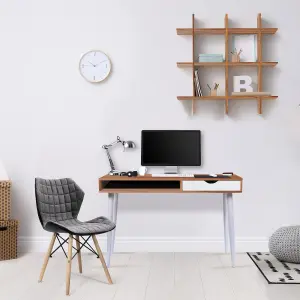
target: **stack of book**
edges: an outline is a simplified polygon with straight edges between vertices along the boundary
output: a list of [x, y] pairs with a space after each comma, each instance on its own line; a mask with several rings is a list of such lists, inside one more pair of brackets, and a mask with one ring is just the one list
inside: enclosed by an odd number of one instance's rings
[[201, 88], [199, 76], [198, 69], [196, 69], [195, 72], [194, 82], [195, 88], [195, 93], [197, 97], [201, 97], [203, 96]]
[[199, 62], [221, 62], [225, 61], [223, 59], [223, 55], [221, 54], [199, 54], [199, 58], [198, 56]]

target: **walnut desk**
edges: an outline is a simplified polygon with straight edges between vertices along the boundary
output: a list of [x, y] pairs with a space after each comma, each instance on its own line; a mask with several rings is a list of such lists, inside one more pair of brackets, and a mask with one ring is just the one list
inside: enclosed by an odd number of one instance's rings
[[[109, 219], [116, 223], [117, 219], [118, 201], [118, 195], [124, 193], [183, 193], [218, 193], [223, 194], [223, 207], [224, 233], [225, 251], [228, 252], [228, 239], [229, 239], [231, 254], [232, 266], [235, 266], [235, 241], [234, 224], [233, 201], [233, 193], [241, 193], [243, 178], [235, 174], [230, 177], [224, 178], [213, 178], [209, 177], [205, 178], [183, 177], [154, 177], [150, 174], [146, 174], [148, 175], [135, 177], [105, 175], [99, 179], [99, 193], [108, 193], [109, 206]], [[110, 266], [110, 257], [114, 250], [115, 238], [115, 230], [108, 233], [107, 246], [107, 265]]]

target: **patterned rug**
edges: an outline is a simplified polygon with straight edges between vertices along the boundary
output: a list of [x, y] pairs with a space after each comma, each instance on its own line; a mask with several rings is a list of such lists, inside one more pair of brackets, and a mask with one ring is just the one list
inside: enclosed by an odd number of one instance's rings
[[252, 253], [247, 253], [251, 260], [252, 260], [269, 284], [300, 284], [300, 264], [295, 264], [282, 262], [276, 259], [273, 255], [269, 253], [255, 252], [250, 252]]

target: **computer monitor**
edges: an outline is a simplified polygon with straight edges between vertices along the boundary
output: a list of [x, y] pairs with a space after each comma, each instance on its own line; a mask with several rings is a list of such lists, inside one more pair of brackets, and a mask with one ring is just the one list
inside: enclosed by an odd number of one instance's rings
[[201, 134], [200, 130], [143, 130], [141, 140], [141, 164], [144, 166], [158, 166], [173, 167], [171, 168], [166, 168], [164, 173], [177, 173], [177, 166], [201, 166]]

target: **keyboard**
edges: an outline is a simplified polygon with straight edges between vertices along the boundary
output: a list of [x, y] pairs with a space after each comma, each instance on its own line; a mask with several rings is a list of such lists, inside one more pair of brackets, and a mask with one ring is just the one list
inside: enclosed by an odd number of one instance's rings
[[231, 176], [232, 175], [216, 174], [195, 174], [194, 177], [197, 178], [230, 178]]
[[194, 177], [194, 174], [164, 174], [160, 173], [162, 174], [152, 174], [152, 177]]

